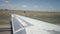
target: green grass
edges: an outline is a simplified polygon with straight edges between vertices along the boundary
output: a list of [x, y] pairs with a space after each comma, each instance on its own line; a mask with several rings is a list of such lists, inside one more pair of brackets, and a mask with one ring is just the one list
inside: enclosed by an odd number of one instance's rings
[[6, 19], [11, 17], [8, 15], [0, 15], [0, 19]]
[[10, 15], [0, 15], [0, 25], [6, 25], [10, 24]]
[[[60, 24], [60, 16], [59, 15], [49, 15], [49, 16], [46, 16], [46, 15], [45, 16], [27, 16], [27, 17], [34, 18], [34, 19], [37, 19], [42, 21], [44, 21], [49, 23], [53, 23], [53, 24]], [[25, 15], [26, 16], [26, 15]]]
[[26, 11], [26, 13], [22, 12], [20, 13], [19, 11], [14, 13], [25, 16], [32, 18], [43, 21], [50, 23], [56, 24], [60, 24], [60, 12], [35, 12], [33, 11], [29, 12], [31, 11]]
[[[37, 15], [37, 12], [26, 12], [26, 13], [18, 11], [20, 12], [17, 12], [17, 11], [14, 13], [25, 16], [32, 18], [39, 20], [44, 21], [49, 23], [60, 24], [60, 17], [59, 13], [60, 15], [59, 11], [58, 13], [52, 12], [40, 12], [39, 14], [39, 11]], [[0, 15], [0, 20], [7, 20], [5, 21], [0, 21], [0, 24], [9, 24], [11, 22], [5, 22], [7, 21], [11, 21], [9, 19], [11, 18], [9, 14], [5, 15]], [[40, 16], [40, 14], [41, 14], [41, 15]], [[48, 15], [45, 15], [46, 14]], [[50, 14], [50, 15], [49, 16], [49, 14]], [[34, 16], [35, 15], [37, 16]]]
[[0, 21], [0, 25], [6, 25], [10, 23], [9, 21]]

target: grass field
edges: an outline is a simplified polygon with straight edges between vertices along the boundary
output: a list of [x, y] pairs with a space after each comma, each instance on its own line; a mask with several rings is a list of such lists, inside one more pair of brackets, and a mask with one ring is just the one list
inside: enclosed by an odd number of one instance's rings
[[60, 24], [60, 12], [40, 12], [28, 11], [24, 11], [26, 12], [17, 10], [16, 11], [12, 10], [8, 11], [0, 11], [0, 25], [5, 24], [10, 24], [10, 20], [11, 16], [10, 18], [11, 14], [15, 13], [16, 14], [17, 14], [29, 17], [43, 21], [50, 23], [56, 24]]
[[0, 11], [0, 25], [5, 25], [10, 24], [10, 12], [8, 11]]
[[60, 24], [60, 12], [31, 12], [33, 11], [29, 12], [24, 12], [26, 13], [22, 12], [18, 12], [20, 11], [14, 13], [25, 16], [32, 18], [43, 21], [50, 23], [56, 24]]

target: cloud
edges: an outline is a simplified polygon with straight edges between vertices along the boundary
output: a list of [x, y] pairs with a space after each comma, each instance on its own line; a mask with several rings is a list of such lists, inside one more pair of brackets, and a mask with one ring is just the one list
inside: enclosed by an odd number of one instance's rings
[[0, 9], [12, 9], [16, 6], [13, 4], [9, 4], [11, 3], [7, 4], [3, 3], [4, 4], [0, 4]]
[[5, 4], [0, 4], [0, 8], [2, 6], [5, 6]]
[[9, 3], [9, 1], [5, 1], [5, 3]]
[[47, 7], [48, 11], [54, 11], [54, 7], [53, 6], [49, 4]]
[[40, 7], [37, 5], [32, 6], [35, 8], [36, 8]]
[[28, 7], [27, 5], [22, 5], [23, 8]]
[[19, 7], [15, 4], [10, 3], [8, 0], [3, 0], [1, 4], [0, 5], [0, 9], [16, 9], [14, 8]]
[[9, 3], [9, 1], [2, 1], [2, 4], [1, 2], [0, 6], [7, 6]]

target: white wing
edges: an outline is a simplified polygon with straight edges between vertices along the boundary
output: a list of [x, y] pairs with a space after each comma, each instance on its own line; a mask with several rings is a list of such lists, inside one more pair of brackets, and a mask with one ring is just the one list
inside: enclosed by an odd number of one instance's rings
[[11, 18], [12, 16], [12, 22], [13, 34], [60, 34], [60, 26], [53, 24], [48, 23], [41, 21], [30, 18], [26, 17], [20, 15], [12, 14]]

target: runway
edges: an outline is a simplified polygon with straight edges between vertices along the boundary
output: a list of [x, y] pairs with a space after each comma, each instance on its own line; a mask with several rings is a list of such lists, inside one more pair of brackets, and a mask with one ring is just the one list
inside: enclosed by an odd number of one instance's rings
[[13, 34], [60, 34], [60, 26], [53, 24], [48, 23], [43, 21], [38, 20], [27, 17], [19, 15], [13, 14], [11, 16], [13, 31]]

